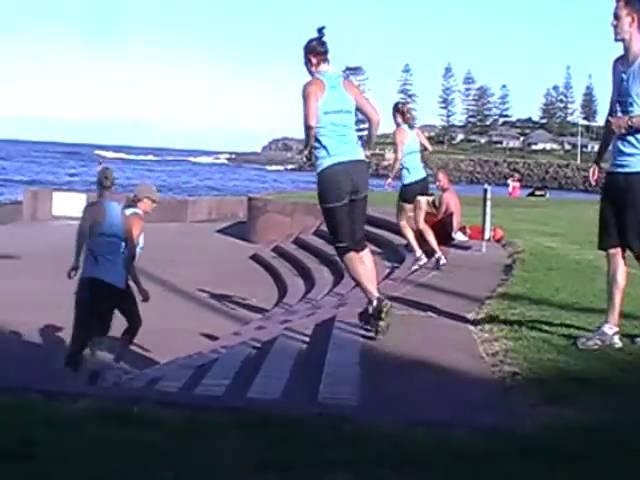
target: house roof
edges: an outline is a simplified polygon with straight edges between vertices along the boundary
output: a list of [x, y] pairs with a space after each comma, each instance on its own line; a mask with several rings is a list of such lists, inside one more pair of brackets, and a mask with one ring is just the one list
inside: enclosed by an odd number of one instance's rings
[[525, 144], [534, 144], [553, 143], [557, 143], [553, 135], [546, 131], [541, 129], [538, 129], [529, 134], [525, 139]]
[[423, 124], [418, 127], [421, 131], [431, 133], [435, 132], [440, 128], [436, 125], [432, 124]]
[[489, 136], [493, 139], [501, 139], [516, 140], [520, 140], [521, 136], [518, 130], [511, 128], [502, 126], [496, 128], [489, 132]]

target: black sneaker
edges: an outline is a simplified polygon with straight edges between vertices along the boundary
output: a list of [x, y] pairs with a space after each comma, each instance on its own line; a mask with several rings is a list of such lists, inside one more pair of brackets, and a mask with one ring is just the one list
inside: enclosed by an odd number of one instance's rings
[[446, 266], [448, 262], [447, 263], [446, 257], [442, 254], [440, 254], [435, 256], [435, 262], [434, 269], [439, 270]]
[[83, 361], [82, 355], [66, 355], [64, 362], [64, 366], [72, 371], [72, 372], [77, 373], [81, 368]]
[[101, 376], [101, 372], [97, 369], [93, 369], [89, 372], [88, 377], [88, 384], [92, 386], [96, 386], [100, 380]]
[[389, 323], [389, 314], [392, 304], [385, 298], [380, 295], [377, 299], [369, 304], [369, 315], [373, 330], [376, 337], [385, 335], [388, 331], [390, 326]]

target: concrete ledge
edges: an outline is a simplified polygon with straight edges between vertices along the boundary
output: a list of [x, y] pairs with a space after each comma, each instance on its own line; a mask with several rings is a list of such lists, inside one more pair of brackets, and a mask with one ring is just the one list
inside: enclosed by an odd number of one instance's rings
[[52, 197], [53, 191], [49, 189], [25, 189], [23, 196], [22, 213], [23, 213], [22, 217], [24, 221], [46, 221], [52, 219]]
[[[198, 197], [190, 198], [162, 197], [156, 209], [145, 219], [149, 223], [181, 223], [247, 219], [248, 241], [258, 244], [274, 244], [292, 239], [301, 234], [310, 234], [322, 224], [323, 220], [320, 208], [314, 203], [289, 201], [263, 197]], [[79, 219], [85, 204], [96, 199], [96, 192], [76, 192], [46, 189], [25, 189], [22, 205], [16, 204], [12, 206], [3, 206], [0, 221], [7, 217], [7, 223], [21, 219], [27, 222], [48, 221], [58, 219]], [[125, 202], [127, 194], [118, 192], [112, 195], [116, 201]]]
[[301, 234], [310, 234], [322, 224], [323, 220], [320, 208], [315, 203], [301, 202], [294, 202], [261, 197], [249, 197], [247, 209], [248, 239], [251, 243], [266, 244], [272, 244], [290, 240]]
[[248, 201], [246, 197], [197, 197], [188, 199], [187, 221], [192, 222], [198, 222], [207, 221], [213, 219], [217, 220], [236, 219], [247, 219], [247, 208]]
[[0, 225], [3, 225], [16, 222], [21, 220], [23, 215], [22, 210], [22, 202], [11, 202], [13, 203], [1, 204], [0, 207]]
[[[152, 223], [181, 223], [214, 221], [232, 219], [247, 219], [247, 199], [243, 197], [196, 197], [192, 198], [162, 197], [156, 209], [145, 220]], [[28, 222], [45, 221], [64, 218], [80, 218], [84, 205], [96, 199], [96, 192], [78, 192], [44, 189], [25, 189], [21, 208], [22, 220]], [[123, 202], [127, 199], [127, 193], [115, 192], [112, 196], [116, 201]]]

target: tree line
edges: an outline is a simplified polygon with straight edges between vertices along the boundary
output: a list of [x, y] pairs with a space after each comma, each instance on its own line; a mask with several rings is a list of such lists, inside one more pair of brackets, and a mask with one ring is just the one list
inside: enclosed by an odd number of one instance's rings
[[[462, 123], [466, 135], [487, 133], [492, 127], [512, 118], [510, 88], [503, 83], [496, 94], [488, 84], [478, 82], [470, 69], [466, 71], [460, 88], [452, 66], [449, 62], [445, 67], [442, 75], [441, 90], [438, 99], [440, 118], [445, 139], [449, 137], [453, 127]], [[577, 111], [571, 68], [566, 66], [563, 82], [546, 89], [539, 110], [539, 120], [549, 132], [558, 135], [567, 135], [571, 133], [577, 120], [575, 116]], [[410, 105], [416, 119], [418, 119], [418, 96], [415, 92], [413, 74], [410, 64], [405, 64], [401, 70], [397, 90], [398, 99]], [[579, 107], [581, 121], [592, 123], [596, 121], [598, 114], [598, 104], [593, 85], [591, 74], [583, 93]], [[344, 68], [343, 74], [359, 86], [363, 93], [367, 95], [367, 73], [361, 65]], [[367, 120], [361, 113], [357, 111], [355, 121], [359, 136], [363, 140], [367, 131]]]

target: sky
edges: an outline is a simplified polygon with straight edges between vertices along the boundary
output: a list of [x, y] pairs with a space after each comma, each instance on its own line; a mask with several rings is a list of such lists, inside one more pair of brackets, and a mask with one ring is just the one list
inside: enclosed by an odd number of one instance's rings
[[510, 88], [513, 116], [537, 118], [545, 89], [562, 82], [567, 64], [571, 67], [577, 104], [591, 73], [599, 105], [599, 120], [603, 120], [611, 89], [611, 62], [621, 51], [621, 45], [613, 41], [611, 25], [614, 1], [550, 0], [523, 3], [504, 0], [411, 1], [325, 0], [321, 2], [274, 0], [242, 0], [219, 2], [209, 0], [1, 0], [3, 21], [0, 36], [0, 138], [237, 151], [257, 151], [273, 137], [285, 136], [302, 137], [302, 85], [309, 79], [303, 64], [302, 46], [324, 24], [333, 68], [340, 70], [347, 65], [362, 65], [368, 73], [368, 95], [381, 114], [383, 132], [392, 130], [391, 106], [396, 99], [400, 72], [406, 62], [413, 68], [419, 123], [439, 122], [438, 98], [444, 66], [450, 61], [459, 84], [469, 68], [479, 83], [487, 83], [496, 93], [503, 82]]

